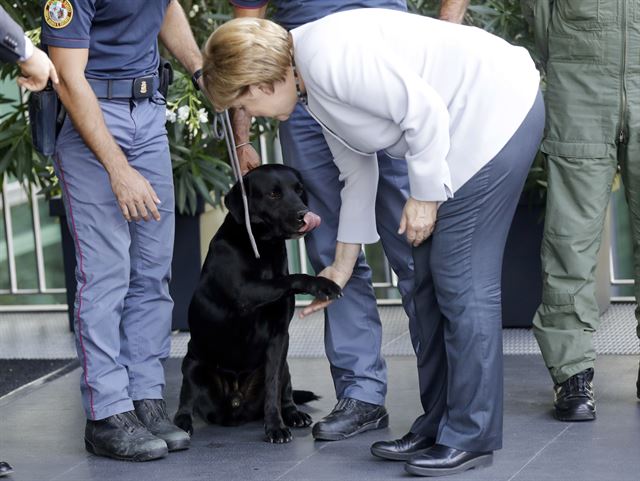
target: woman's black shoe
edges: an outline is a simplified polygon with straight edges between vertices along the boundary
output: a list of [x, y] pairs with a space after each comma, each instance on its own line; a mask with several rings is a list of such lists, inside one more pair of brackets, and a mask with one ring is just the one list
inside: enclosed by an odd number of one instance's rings
[[1, 461], [0, 462], [0, 477], [3, 477], [13, 473], [13, 469], [7, 462]]
[[561, 421], [573, 422], [578, 421], [590, 421], [596, 419], [596, 409], [592, 383], [595, 371], [591, 368], [578, 373], [561, 383], [554, 386], [554, 394], [555, 398], [554, 405], [556, 418]]
[[408, 473], [420, 476], [428, 476], [432, 477], [457, 474], [473, 468], [482, 467], [491, 465], [493, 457], [493, 452], [474, 452], [464, 451], [442, 445], [436, 444], [420, 454], [411, 458], [405, 465], [405, 469]]
[[415, 433], [409, 432], [399, 439], [388, 441], [381, 441], [374, 443], [371, 447], [371, 453], [375, 456], [390, 460], [400, 460], [405, 461], [435, 444], [435, 439], [430, 437], [423, 436]]

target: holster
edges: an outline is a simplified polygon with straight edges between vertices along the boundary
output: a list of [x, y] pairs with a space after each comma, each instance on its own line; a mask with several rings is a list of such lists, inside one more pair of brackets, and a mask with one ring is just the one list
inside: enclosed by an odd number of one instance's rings
[[54, 154], [57, 136], [62, 126], [66, 112], [55, 91], [49, 83], [45, 89], [41, 91], [31, 93], [28, 103], [29, 117], [31, 126], [32, 140], [33, 145], [36, 151], [46, 156], [50, 156]]
[[173, 71], [172, 65], [170, 61], [161, 57], [160, 60], [158, 74], [160, 82], [158, 89], [165, 99], [167, 98], [169, 86], [172, 84], [174, 76]]

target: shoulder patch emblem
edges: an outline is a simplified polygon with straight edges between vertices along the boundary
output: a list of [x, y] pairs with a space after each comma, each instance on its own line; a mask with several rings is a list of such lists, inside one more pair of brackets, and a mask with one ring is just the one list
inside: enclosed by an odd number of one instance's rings
[[70, 0], [49, 0], [45, 3], [44, 10], [44, 18], [46, 22], [50, 27], [58, 29], [66, 27], [71, 21], [73, 17], [73, 8]]

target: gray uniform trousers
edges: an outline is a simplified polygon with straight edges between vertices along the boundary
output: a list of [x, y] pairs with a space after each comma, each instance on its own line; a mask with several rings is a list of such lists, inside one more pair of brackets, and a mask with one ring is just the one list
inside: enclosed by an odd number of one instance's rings
[[75, 305], [75, 328], [77, 352], [82, 368], [81, 390], [84, 409], [89, 419], [100, 419], [133, 409], [133, 400], [161, 398], [165, 381], [162, 361], [169, 355], [171, 322], [173, 303], [168, 291], [174, 234], [174, 200], [172, 172], [165, 126], [165, 106], [146, 100], [99, 100], [106, 125], [134, 168], [150, 182], [162, 203], [158, 208], [162, 219], [129, 223], [124, 219], [111, 187], [107, 173], [76, 131], [67, 117], [56, 144], [55, 168], [61, 184], [70, 232], [75, 241], [77, 290]]
[[500, 152], [455, 193], [454, 197], [440, 205], [435, 229], [430, 238], [414, 250], [416, 285], [415, 297], [421, 352], [428, 360], [419, 371], [422, 405], [425, 412], [413, 423], [412, 432], [436, 438], [437, 443], [462, 450], [479, 452], [500, 449], [502, 444], [503, 398], [502, 322], [501, 315], [501, 273], [503, 254], [508, 232], [526, 177], [541, 140], [544, 124], [544, 106], [539, 93], [534, 106], [515, 134]]
[[[387, 386], [386, 365], [381, 355], [382, 328], [371, 282], [371, 271], [361, 253], [341, 299], [333, 302], [325, 311], [325, 346], [338, 399], [348, 397], [379, 405], [384, 404]], [[309, 208], [321, 216], [322, 224], [306, 237], [306, 248], [313, 268], [318, 272], [333, 262], [341, 202], [339, 173], [319, 125], [307, 113], [301, 105], [297, 105], [289, 120], [280, 124], [279, 132], [285, 164], [298, 169], [301, 173], [309, 201]], [[410, 246], [404, 238], [397, 234], [402, 211], [409, 192], [406, 162], [395, 161], [379, 153], [379, 175], [378, 196], [376, 204], [377, 226], [389, 263], [397, 275], [405, 309], [409, 316], [410, 331], [415, 333], [415, 316], [412, 298], [413, 284], [413, 263]]]

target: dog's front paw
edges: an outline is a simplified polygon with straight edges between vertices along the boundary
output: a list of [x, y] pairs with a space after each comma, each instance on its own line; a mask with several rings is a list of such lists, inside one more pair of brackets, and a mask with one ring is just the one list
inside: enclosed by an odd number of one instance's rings
[[312, 277], [308, 286], [308, 293], [321, 300], [333, 300], [342, 296], [342, 289], [334, 282], [327, 278], [318, 276], [319, 277]]
[[284, 413], [282, 414], [284, 422], [287, 426], [299, 428], [311, 426], [312, 422], [312, 418], [307, 414], [295, 408], [282, 412]]
[[190, 436], [193, 435], [194, 430], [193, 429], [192, 416], [188, 414], [184, 413], [177, 413], [174, 418], [174, 424], [181, 429], [188, 433]]
[[270, 443], [281, 444], [290, 442], [292, 439], [292, 435], [289, 429], [285, 426], [277, 426], [273, 427], [265, 426], [265, 440]]

